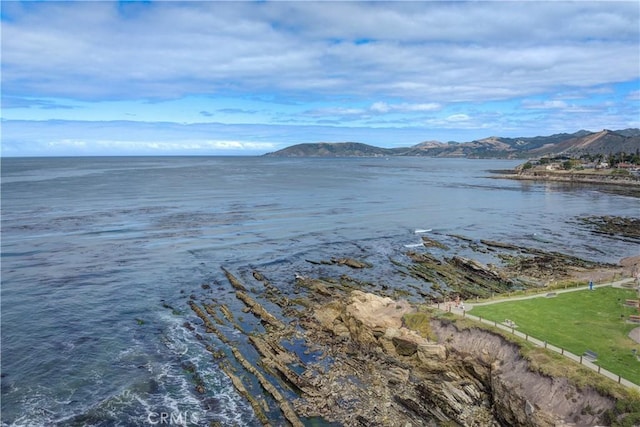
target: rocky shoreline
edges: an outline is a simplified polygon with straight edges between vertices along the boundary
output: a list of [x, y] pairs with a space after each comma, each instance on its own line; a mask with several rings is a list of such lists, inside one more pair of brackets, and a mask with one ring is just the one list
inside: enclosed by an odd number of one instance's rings
[[[495, 334], [476, 328], [460, 330], [453, 321], [432, 319], [432, 313], [421, 312], [401, 302], [354, 290], [348, 297], [316, 308], [313, 319], [304, 326], [316, 340], [331, 349], [332, 364], [329, 370], [307, 368], [319, 386], [320, 396], [301, 397], [296, 407], [306, 415], [317, 416], [346, 425], [441, 425], [445, 423], [482, 426], [519, 425], [592, 425], [599, 422], [599, 414], [613, 407], [613, 399], [598, 394], [594, 389], [579, 389], [563, 379], [552, 379], [530, 370], [516, 345]], [[358, 404], [346, 408], [335, 400], [336, 395], [355, 400]], [[408, 326], [411, 322], [420, 326], [420, 332]]]
[[567, 183], [576, 183], [600, 185], [629, 187], [635, 190], [640, 186], [640, 177], [632, 175], [600, 174], [596, 173], [583, 173], [579, 171], [542, 171], [538, 170], [530, 171], [514, 170], [512, 171], [496, 171], [495, 177], [502, 178], [525, 181], [537, 181]]
[[[515, 426], [609, 425], [612, 419], [624, 419], [625, 414], [616, 409], [616, 401], [626, 397], [623, 387], [612, 384], [607, 394], [595, 386], [576, 385], [569, 378], [551, 377], [532, 365], [516, 343], [499, 334], [431, 310], [426, 303], [443, 301], [455, 294], [467, 299], [534, 287], [544, 287], [551, 280], [567, 280], [581, 272], [598, 270], [619, 271], [620, 266], [592, 262], [563, 254], [490, 241], [469, 241], [463, 236], [424, 238], [424, 247], [438, 249], [431, 252], [408, 252], [405, 260], [389, 260], [398, 275], [422, 281], [426, 286], [395, 288], [358, 278], [358, 273], [377, 268], [369, 262], [347, 257], [338, 257], [325, 261], [306, 261], [313, 266], [341, 269], [339, 277], [298, 275], [285, 286], [272, 284], [265, 272], [252, 269], [235, 272], [223, 270], [239, 305], [234, 310], [216, 299], [217, 292], [207, 283], [203, 297], [191, 296], [189, 305], [196, 318], [184, 324], [203, 344], [240, 394], [245, 397], [262, 425], [283, 424], [302, 426], [310, 422], [354, 426], [420, 425]], [[470, 244], [480, 254], [488, 252], [506, 261], [504, 266], [489, 265], [459, 256], [444, 256], [448, 241]], [[207, 386], [205, 381], [196, 381], [196, 391], [204, 396]], [[229, 290], [225, 284], [217, 283], [218, 290]], [[585, 378], [593, 374], [584, 370]]]

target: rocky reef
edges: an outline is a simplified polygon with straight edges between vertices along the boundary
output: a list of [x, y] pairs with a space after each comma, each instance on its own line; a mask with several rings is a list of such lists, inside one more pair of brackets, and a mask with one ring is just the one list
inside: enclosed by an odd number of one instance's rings
[[[616, 407], [616, 399], [590, 386], [576, 385], [569, 378], [552, 377], [531, 365], [518, 344], [497, 333], [441, 313], [428, 305], [456, 294], [468, 298], [540, 286], [544, 278], [522, 280], [523, 273], [539, 277], [535, 265], [541, 265], [554, 277], [570, 277], [571, 271], [610, 267], [570, 256], [491, 241], [472, 241], [460, 236], [446, 236], [452, 242], [462, 242], [479, 253], [491, 253], [495, 259], [508, 260], [501, 266], [485, 264], [470, 258], [425, 252], [407, 252], [405, 260], [389, 260], [396, 275], [422, 281], [430, 286], [412, 285], [401, 289], [367, 280], [364, 272], [376, 270], [372, 263], [347, 257], [335, 257], [327, 261], [306, 261], [309, 265], [342, 270], [338, 277], [297, 275], [284, 284], [274, 285], [267, 274], [254, 268], [238, 272], [222, 269], [230, 287], [222, 283], [202, 286], [208, 291], [200, 297], [192, 295], [188, 304], [196, 318], [184, 324], [203, 344], [240, 394], [246, 398], [262, 425], [285, 424], [299, 426], [318, 421], [350, 426], [432, 426], [443, 425], [488, 426], [575, 426], [608, 425]], [[425, 247], [445, 251], [449, 245], [434, 239], [427, 239]], [[235, 303], [223, 303], [217, 298], [223, 291], [235, 295]], [[204, 393], [207, 384], [193, 371], [198, 393]]]
[[640, 243], [640, 218], [609, 216], [589, 216], [578, 218], [578, 221], [586, 225], [592, 233], [613, 236], [619, 236], [635, 243]]

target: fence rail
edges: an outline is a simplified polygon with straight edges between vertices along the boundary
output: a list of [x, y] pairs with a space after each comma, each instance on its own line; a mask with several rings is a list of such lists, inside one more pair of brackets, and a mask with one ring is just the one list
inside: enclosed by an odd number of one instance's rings
[[583, 357], [570, 352], [560, 347], [549, 344], [545, 341], [541, 340], [519, 331], [513, 327], [496, 321], [485, 319], [481, 317], [469, 314], [465, 311], [461, 311], [461, 316], [467, 318], [497, 327], [536, 345], [560, 354], [590, 369], [627, 387], [640, 390], [640, 385], [634, 383], [624, 378], [619, 375], [607, 370]]

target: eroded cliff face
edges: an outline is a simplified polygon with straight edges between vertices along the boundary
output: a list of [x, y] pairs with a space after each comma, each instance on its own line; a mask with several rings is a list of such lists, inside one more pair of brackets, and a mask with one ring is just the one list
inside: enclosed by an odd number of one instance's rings
[[528, 362], [521, 357], [518, 347], [500, 336], [481, 329], [458, 330], [452, 322], [431, 320], [428, 328], [413, 330], [406, 326], [407, 315], [428, 321], [428, 314], [418, 313], [410, 304], [355, 290], [348, 295], [314, 307], [311, 315], [302, 320], [306, 341], [313, 344], [316, 350], [325, 354], [321, 361], [307, 365], [303, 376], [310, 386], [293, 405], [302, 416], [318, 416], [347, 425], [440, 425], [447, 422], [470, 426], [584, 426], [601, 425], [604, 411], [613, 407], [614, 401], [590, 389], [581, 390], [562, 378], [551, 378], [529, 370]]
[[593, 389], [579, 389], [566, 379], [550, 377], [530, 370], [528, 362], [521, 357], [518, 347], [500, 336], [481, 329], [458, 330], [453, 324], [436, 320], [431, 324], [440, 341], [446, 342], [450, 362], [454, 365], [462, 366], [464, 371], [477, 376], [489, 394], [492, 404], [492, 411], [497, 421], [504, 425], [571, 425], [584, 426], [601, 425], [604, 411], [612, 408], [615, 402], [610, 398], [601, 395]]

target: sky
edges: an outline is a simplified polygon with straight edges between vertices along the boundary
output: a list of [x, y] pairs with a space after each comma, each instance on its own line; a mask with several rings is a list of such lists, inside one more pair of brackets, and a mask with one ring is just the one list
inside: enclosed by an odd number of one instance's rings
[[299, 143], [355, 141], [387, 148], [414, 145], [425, 141], [462, 142], [494, 136], [517, 137], [640, 127], [640, 1], [625, 2], [501, 1], [373, 1], [262, 1], [258, 2], [174, 1], [120, 2], [97, 1], [35, 2], [2, 1], [1, 8], [1, 156], [134, 155], [259, 155]]

